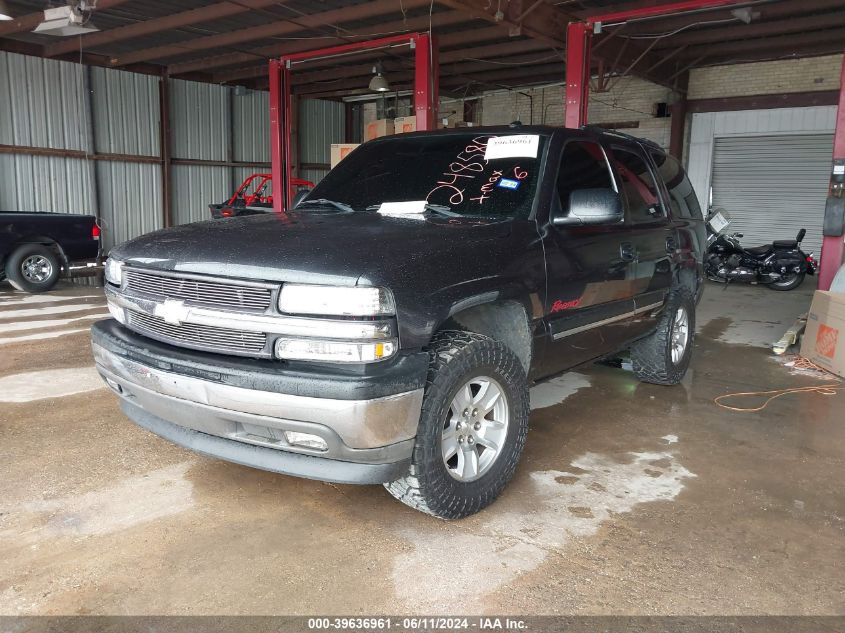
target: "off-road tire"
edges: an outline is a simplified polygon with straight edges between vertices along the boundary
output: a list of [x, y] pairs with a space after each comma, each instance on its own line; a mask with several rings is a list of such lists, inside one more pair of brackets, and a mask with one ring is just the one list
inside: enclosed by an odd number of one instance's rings
[[[39, 293], [48, 291], [53, 288], [58, 281], [61, 273], [61, 265], [57, 254], [47, 246], [40, 244], [23, 244], [11, 253], [5, 262], [5, 275], [12, 286], [19, 290], [31, 293]], [[31, 256], [41, 256], [48, 260], [52, 268], [50, 275], [43, 281], [36, 283], [26, 278], [23, 273], [21, 267], [24, 261]]]
[[[646, 337], [635, 342], [629, 350], [634, 372], [641, 381], [661, 385], [675, 385], [681, 381], [690, 363], [694, 343], [695, 327], [695, 303], [691, 293], [687, 288], [679, 287], [671, 290], [660, 318], [656, 331]], [[688, 316], [689, 335], [684, 353], [678, 363], [672, 362], [671, 346], [672, 330], [676, 312], [681, 305], [685, 308]]]
[[[384, 485], [390, 494], [412, 508], [443, 519], [459, 519], [478, 512], [494, 501], [512, 477], [526, 441], [530, 408], [526, 376], [517, 356], [500, 342], [477, 333], [458, 331], [445, 331], [437, 334], [429, 349], [430, 361], [416, 442], [409, 468], [405, 476]], [[474, 376], [490, 376], [500, 384], [507, 398], [510, 418], [506, 438], [500, 453], [487, 472], [477, 479], [469, 482], [458, 481], [448, 473], [441, 454], [441, 434], [453, 398], [458, 389]]]
[[767, 285], [770, 289], [778, 291], [787, 291], [792, 290], [798, 287], [803, 283], [806, 273], [803, 272], [796, 275], [793, 280], [789, 284], [783, 285], [777, 285], [774, 283]]

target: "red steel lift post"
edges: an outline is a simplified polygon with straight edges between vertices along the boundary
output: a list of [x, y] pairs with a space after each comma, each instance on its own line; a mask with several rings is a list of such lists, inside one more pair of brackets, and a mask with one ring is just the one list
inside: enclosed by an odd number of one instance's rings
[[434, 129], [434, 119], [438, 101], [439, 78], [438, 73], [438, 51], [433, 37], [427, 33], [411, 33], [302, 52], [283, 56], [270, 62], [270, 125], [272, 172], [273, 182], [282, 184], [277, 188], [284, 195], [274, 195], [273, 200], [274, 211], [280, 212], [287, 208], [293, 196], [291, 187], [292, 177], [292, 161], [291, 134], [292, 116], [291, 77], [294, 64], [321, 58], [327, 58], [382, 48], [409, 45], [414, 51], [415, 70], [414, 91], [414, 104], [417, 130]]

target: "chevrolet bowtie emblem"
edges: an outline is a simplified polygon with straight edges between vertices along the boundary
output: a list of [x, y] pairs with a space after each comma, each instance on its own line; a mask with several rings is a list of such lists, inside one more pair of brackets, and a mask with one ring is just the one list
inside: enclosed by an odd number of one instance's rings
[[167, 323], [173, 325], [180, 325], [188, 318], [190, 310], [181, 300], [167, 299], [162, 303], [156, 305], [154, 309], [154, 315], [161, 318]]

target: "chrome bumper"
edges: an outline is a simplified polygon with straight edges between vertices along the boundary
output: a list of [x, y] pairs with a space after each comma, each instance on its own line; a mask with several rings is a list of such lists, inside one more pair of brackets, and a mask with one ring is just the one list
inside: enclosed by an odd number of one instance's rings
[[[407, 464], [413, 449], [423, 393], [421, 389], [368, 400], [344, 400], [301, 396], [243, 388], [150, 367], [116, 354], [95, 343], [93, 349], [96, 367], [107, 383], [122, 399], [122, 409], [133, 421], [172, 441], [203, 453], [262, 469], [318, 479], [354, 483], [376, 483], [395, 479]], [[284, 431], [307, 433], [325, 440], [327, 448], [323, 451], [289, 444]]]

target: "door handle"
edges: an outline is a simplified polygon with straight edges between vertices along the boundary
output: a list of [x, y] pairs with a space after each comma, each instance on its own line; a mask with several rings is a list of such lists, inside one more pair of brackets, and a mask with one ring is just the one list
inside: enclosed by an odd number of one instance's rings
[[620, 256], [623, 261], [634, 261], [636, 257], [636, 251], [632, 243], [626, 242], [620, 243]]

